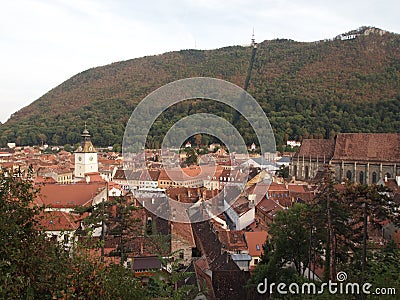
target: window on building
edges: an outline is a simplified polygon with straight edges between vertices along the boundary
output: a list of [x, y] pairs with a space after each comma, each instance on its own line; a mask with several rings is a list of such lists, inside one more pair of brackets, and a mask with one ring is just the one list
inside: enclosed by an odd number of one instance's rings
[[293, 168], [293, 173], [295, 174], [293, 174], [296, 178], [297, 176], [297, 168], [296, 164]]
[[361, 171], [359, 173], [359, 182], [360, 184], [364, 184], [364, 173], [365, 172]]
[[388, 179], [391, 178], [391, 174], [390, 173], [386, 173], [386, 176]]
[[256, 250], [259, 251], [260, 251], [260, 245], [258, 244], [256, 244]]
[[372, 174], [372, 183], [376, 183], [377, 181], [377, 174], [378, 173], [374, 172]]
[[182, 250], [179, 254], [179, 258], [182, 259], [184, 259], [184, 253]]
[[305, 166], [305, 179], [308, 180], [309, 178], [309, 167], [307, 166]]
[[349, 180], [353, 179], [352, 178], [352, 173], [349, 169], [346, 174], [346, 178]]

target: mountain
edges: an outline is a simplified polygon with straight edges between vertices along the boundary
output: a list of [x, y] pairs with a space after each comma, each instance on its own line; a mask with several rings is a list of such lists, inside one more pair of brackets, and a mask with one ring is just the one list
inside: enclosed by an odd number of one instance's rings
[[[266, 113], [276, 134], [277, 144], [284, 144], [287, 139], [294, 139], [332, 137], [339, 132], [400, 132], [400, 35], [371, 27], [363, 27], [330, 39], [314, 42], [300, 42], [284, 39], [269, 40], [258, 44], [248, 92], [258, 101]], [[232, 46], [214, 50], [184, 50], [118, 62], [84, 71], [67, 80], [12, 116], [8, 121], [0, 126], [0, 145], [4, 146], [7, 142], [16, 141], [18, 145], [38, 144], [43, 141], [52, 144], [73, 144], [79, 141], [84, 122], [87, 123], [95, 144], [105, 146], [121, 143], [125, 125], [137, 103], [152, 91], [174, 80], [198, 76], [221, 78], [240, 86], [244, 85], [253, 47]], [[149, 146], [153, 147], [159, 144], [160, 136], [171, 125], [184, 115], [199, 112], [216, 113], [234, 123], [249, 144], [257, 140], [243, 119], [235, 119], [231, 109], [215, 102], [195, 100], [181, 103], [167, 110], [154, 125], [149, 138]]]

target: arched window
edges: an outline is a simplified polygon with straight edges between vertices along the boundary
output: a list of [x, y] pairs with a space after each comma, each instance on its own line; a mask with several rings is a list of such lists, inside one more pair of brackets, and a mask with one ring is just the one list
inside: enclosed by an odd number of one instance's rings
[[307, 166], [305, 166], [305, 179], [308, 180], [309, 178], [309, 167]]
[[378, 173], [374, 172], [372, 174], [372, 183], [376, 183], [377, 181], [377, 174]]
[[352, 173], [349, 169], [346, 174], [346, 178], [349, 180], [353, 179], [352, 178]]
[[359, 173], [359, 182], [360, 184], [364, 184], [364, 173], [365, 172], [361, 171]]
[[153, 231], [152, 218], [150, 217], [147, 218], [146, 227], [146, 232], [149, 236], [150, 235], [154, 232]]

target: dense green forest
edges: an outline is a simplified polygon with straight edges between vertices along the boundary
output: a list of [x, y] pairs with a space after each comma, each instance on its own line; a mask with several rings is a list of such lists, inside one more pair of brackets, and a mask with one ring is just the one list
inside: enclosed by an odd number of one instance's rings
[[[267, 41], [258, 44], [248, 92], [257, 100], [267, 115], [274, 130], [277, 144], [282, 145], [289, 139], [301, 140], [305, 138], [330, 138], [339, 132], [400, 132], [400, 35], [364, 27], [356, 31], [357, 38], [349, 40], [334, 39], [308, 43], [282, 39]], [[0, 126], [0, 145], [4, 146], [8, 142], [15, 142], [19, 145], [30, 145], [45, 142], [52, 145], [74, 144], [78, 141], [85, 121], [96, 145], [107, 146], [121, 143], [125, 126], [137, 103], [151, 92], [169, 82], [188, 77], [205, 76], [223, 79], [243, 87], [251, 57], [252, 47], [233, 46], [214, 50], [185, 50], [129, 60], [87, 70], [72, 77], [16, 113], [4, 124]], [[157, 147], [161, 140], [160, 133], [164, 132], [175, 122], [186, 115], [201, 112], [215, 113], [234, 123], [248, 144], [258, 141], [245, 121], [234, 117], [234, 111], [217, 103], [195, 100], [182, 103], [167, 110], [153, 126], [148, 146]]]

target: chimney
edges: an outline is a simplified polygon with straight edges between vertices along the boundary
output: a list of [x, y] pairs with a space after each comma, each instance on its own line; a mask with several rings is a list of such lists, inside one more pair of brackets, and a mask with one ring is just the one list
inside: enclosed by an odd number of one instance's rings
[[249, 208], [255, 207], [254, 206], [255, 204], [256, 194], [249, 194], [248, 196], [249, 204]]

